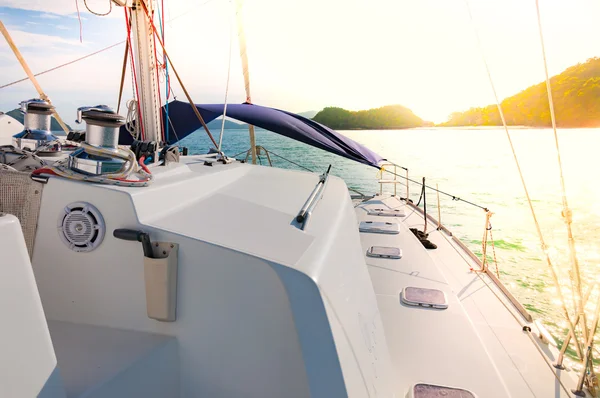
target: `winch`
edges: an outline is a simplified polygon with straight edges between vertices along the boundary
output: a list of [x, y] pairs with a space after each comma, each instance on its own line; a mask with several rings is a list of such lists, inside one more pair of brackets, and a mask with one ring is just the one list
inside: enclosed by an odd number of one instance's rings
[[84, 173], [94, 175], [98, 175], [117, 172], [122, 169], [126, 161], [121, 158], [111, 156], [111, 152], [115, 153], [118, 149], [119, 131], [120, 127], [125, 123], [125, 119], [109, 107], [105, 105], [88, 106], [78, 108], [76, 123], [81, 123], [83, 119], [86, 123], [85, 144], [100, 150], [105, 156], [101, 156], [87, 153], [84, 146], [73, 152], [69, 157], [69, 168]]
[[13, 145], [19, 149], [28, 150], [39, 154], [48, 155], [56, 154], [60, 153], [62, 148], [57, 136], [53, 135], [51, 131], [51, 117], [54, 107], [47, 101], [40, 99], [31, 99], [20, 103], [21, 109], [24, 113], [24, 130], [13, 136], [12, 141]]

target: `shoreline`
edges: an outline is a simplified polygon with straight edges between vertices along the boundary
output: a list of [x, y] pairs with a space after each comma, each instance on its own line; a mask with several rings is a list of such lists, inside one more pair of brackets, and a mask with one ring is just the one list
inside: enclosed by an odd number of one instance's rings
[[[431, 129], [450, 129], [473, 130], [495, 130], [505, 128], [501, 125], [497, 126], [471, 126], [468, 125], [464, 126], [419, 126], [411, 127], [389, 128], [356, 128], [334, 129], [332, 130], [347, 131], [374, 131], [397, 130], [422, 129], [424, 130]], [[552, 129], [552, 126], [521, 126], [517, 125], [513, 126], [509, 125], [508, 128], [512, 130], [529, 130]], [[573, 127], [557, 126], [557, 129], [563, 130], [566, 129], [572, 130], [573, 129], [599, 129], [600, 126], [594, 127]]]

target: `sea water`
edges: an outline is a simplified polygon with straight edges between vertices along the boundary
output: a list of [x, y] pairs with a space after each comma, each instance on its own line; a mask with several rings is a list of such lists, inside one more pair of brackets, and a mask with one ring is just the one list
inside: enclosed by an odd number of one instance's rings
[[[382, 156], [409, 169], [409, 178], [419, 181], [425, 176], [427, 184], [458, 197], [488, 208], [494, 213], [491, 220], [500, 278], [535, 318], [540, 319], [561, 343], [568, 329], [549, 270], [504, 129], [494, 128], [420, 128], [418, 129], [365, 131], [345, 131], [341, 133], [368, 147]], [[600, 129], [559, 129], [558, 138], [568, 204], [573, 212], [573, 231], [584, 291], [600, 279], [600, 184], [598, 178], [600, 151]], [[512, 129], [510, 133], [547, 247], [548, 254], [558, 273], [562, 291], [573, 315], [573, 295], [567, 231], [562, 215], [563, 201], [555, 138], [551, 129]], [[379, 192], [378, 169], [350, 161], [267, 131], [256, 130], [256, 142], [271, 152], [272, 166], [293, 169], [302, 169], [284, 158], [320, 174], [331, 164], [331, 173], [344, 179], [349, 187], [366, 194]], [[442, 194], [440, 198], [441, 221], [476, 254], [481, 256], [485, 219], [485, 211]], [[222, 147], [229, 157], [243, 152], [237, 159], [243, 159], [249, 146], [248, 132], [244, 130], [225, 130]], [[210, 143], [202, 130], [181, 141], [193, 153], [206, 153]], [[437, 193], [428, 190], [426, 194], [428, 211], [437, 218]], [[590, 325], [599, 294], [595, 289], [587, 305]], [[421, 189], [419, 184], [409, 183], [410, 197], [417, 203]], [[405, 196], [406, 186], [397, 186], [398, 194]], [[268, 166], [268, 159], [264, 155], [258, 160]], [[491, 246], [488, 246], [488, 259], [492, 260]], [[392, 185], [383, 188], [390, 193]], [[404, 176], [405, 170], [397, 169]]]

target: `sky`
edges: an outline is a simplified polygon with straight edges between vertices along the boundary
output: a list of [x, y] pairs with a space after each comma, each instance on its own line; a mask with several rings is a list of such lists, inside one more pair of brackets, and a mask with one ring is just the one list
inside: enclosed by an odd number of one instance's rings
[[[403, 104], [425, 120], [443, 122], [453, 112], [495, 103], [482, 59], [482, 50], [488, 62], [499, 96], [503, 99], [545, 79], [534, 0], [244, 0], [242, 12], [248, 50], [252, 103], [298, 112], [321, 109], [327, 106], [338, 106], [352, 110], [367, 109], [392, 104]], [[245, 101], [243, 79], [234, 19], [234, 4], [228, 0], [165, 0], [166, 48], [195, 103], [220, 103], [224, 100], [231, 41], [232, 47], [229, 102]], [[124, 40], [126, 35], [123, 9], [115, 6], [107, 17], [91, 15], [80, 0], [0, 0], [0, 16], [34, 74]], [[596, 26], [600, 15], [600, 0], [539, 0], [549, 71], [554, 75], [572, 65], [600, 55], [600, 29]], [[68, 123], [72, 123], [78, 106], [104, 104], [116, 107], [124, 48], [124, 43], [102, 53], [39, 77], [39, 82]], [[26, 75], [7, 44], [0, 39], [0, 87]], [[0, 90], [0, 110], [7, 111], [16, 107], [20, 101], [37, 96], [32, 84], [26, 81]], [[90, 9], [102, 13], [108, 11], [109, 0], [87, 0]], [[128, 72], [123, 101], [132, 98], [131, 80]], [[173, 90], [178, 99], [185, 100], [182, 90], [176, 83]], [[79, 5], [82, 34], [80, 42], [80, 27], [75, 5]], [[475, 31], [480, 34], [482, 46], [478, 47]], [[472, 10], [474, 24], [469, 17], [467, 3]]]

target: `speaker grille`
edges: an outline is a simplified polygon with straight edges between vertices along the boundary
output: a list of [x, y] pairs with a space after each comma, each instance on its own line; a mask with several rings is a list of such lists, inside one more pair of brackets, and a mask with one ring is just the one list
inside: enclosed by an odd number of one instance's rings
[[59, 216], [58, 221], [58, 230], [61, 240], [72, 250], [78, 252], [88, 252], [93, 250], [101, 244], [105, 233], [105, 224], [100, 212], [91, 204], [84, 202], [76, 202], [70, 204], [65, 207]]

